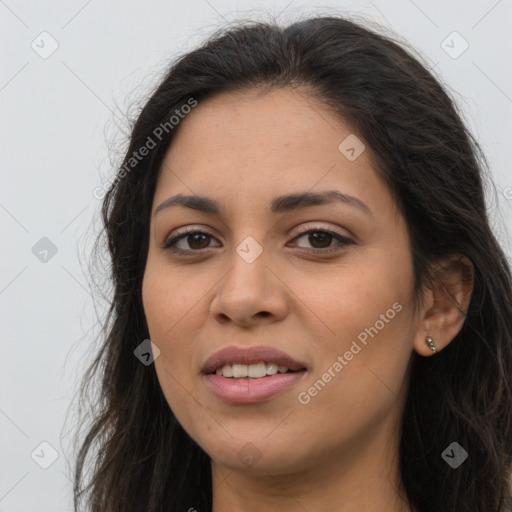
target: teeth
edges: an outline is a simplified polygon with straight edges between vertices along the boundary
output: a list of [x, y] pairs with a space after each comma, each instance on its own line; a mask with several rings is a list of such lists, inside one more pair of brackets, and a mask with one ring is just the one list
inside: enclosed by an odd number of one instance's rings
[[248, 367], [247, 365], [233, 364], [232, 367], [233, 378], [247, 377], [248, 375]]
[[266, 366], [266, 371], [267, 375], [273, 375], [277, 373], [278, 371], [279, 366], [277, 364], [273, 363], [267, 363]]
[[215, 374], [229, 378], [250, 378], [254, 379], [277, 374], [278, 372], [282, 374], [287, 372], [289, 368], [270, 362], [272, 363], [259, 362], [261, 363], [247, 365], [241, 364], [226, 365], [216, 369]]
[[233, 373], [232, 366], [230, 365], [226, 365], [222, 368], [218, 368], [216, 371], [217, 376], [218, 375], [222, 375], [226, 377], [233, 377]]
[[260, 362], [262, 363], [252, 364], [247, 366], [247, 376], [251, 378], [261, 378], [266, 376], [266, 366], [264, 362]]

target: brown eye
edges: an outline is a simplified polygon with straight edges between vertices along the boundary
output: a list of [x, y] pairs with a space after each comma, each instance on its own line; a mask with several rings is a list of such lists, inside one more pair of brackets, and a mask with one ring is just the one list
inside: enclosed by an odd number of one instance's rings
[[[319, 254], [323, 254], [342, 250], [346, 245], [355, 244], [352, 240], [340, 234], [323, 229], [310, 229], [299, 234], [294, 240], [306, 239], [310, 247], [297, 244], [297, 247], [304, 251]], [[172, 238], [163, 245], [163, 248], [180, 255], [189, 255], [213, 247], [210, 243], [213, 240], [217, 240], [213, 236], [205, 232], [189, 230]], [[332, 242], [337, 240], [337, 244]]]
[[[299, 248], [306, 252], [318, 253], [319, 254], [343, 250], [344, 246], [354, 244], [352, 240], [340, 234], [323, 229], [309, 229], [299, 234], [294, 240], [298, 241], [305, 238], [310, 247], [308, 247], [303, 245], [297, 244]], [[337, 240], [337, 243], [331, 243], [336, 240]]]
[[209, 248], [211, 240], [215, 238], [207, 233], [198, 231], [190, 231], [172, 238], [164, 244], [163, 248], [179, 253], [193, 252]]
[[199, 233], [195, 234], [187, 235], [186, 239], [189, 244], [190, 247], [194, 249], [202, 249], [208, 246], [209, 239], [211, 238], [210, 236], [203, 233]]
[[320, 232], [312, 232], [308, 234], [308, 242], [315, 248], [323, 248], [328, 247], [333, 239], [333, 235], [330, 234], [330, 233], [318, 231]]

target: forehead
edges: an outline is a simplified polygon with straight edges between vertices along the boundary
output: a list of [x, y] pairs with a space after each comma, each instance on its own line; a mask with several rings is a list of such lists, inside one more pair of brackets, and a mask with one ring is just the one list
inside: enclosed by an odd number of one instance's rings
[[350, 125], [332, 114], [325, 105], [303, 91], [280, 89], [264, 93], [259, 88], [235, 93], [222, 93], [200, 103], [181, 121], [163, 164], [155, 196], [155, 205], [176, 193], [205, 195], [221, 197], [223, 201], [256, 202], [258, 198], [268, 203], [268, 198], [296, 191], [338, 189], [343, 193], [366, 197], [365, 202], [391, 202], [389, 192], [373, 168], [370, 151]]
[[[224, 151], [243, 150], [248, 157], [254, 155], [275, 157], [279, 155], [263, 155], [258, 151], [262, 148], [296, 148], [303, 147], [307, 140], [313, 138], [316, 144], [320, 143], [327, 150], [331, 149], [332, 140], [326, 136], [329, 131], [336, 139], [339, 135], [341, 121], [334, 118], [324, 105], [303, 90], [279, 89], [266, 92], [260, 89], [250, 89], [246, 91], [220, 93], [202, 102], [181, 122], [172, 145], [188, 147], [207, 144], [211, 150]], [[351, 131], [348, 126], [343, 126], [347, 131]]]

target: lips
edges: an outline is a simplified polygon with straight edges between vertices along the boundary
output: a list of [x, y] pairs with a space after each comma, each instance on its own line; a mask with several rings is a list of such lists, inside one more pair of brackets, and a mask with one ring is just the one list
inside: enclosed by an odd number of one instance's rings
[[215, 372], [217, 368], [230, 364], [239, 364], [248, 365], [262, 362], [271, 363], [276, 363], [281, 366], [285, 366], [292, 371], [306, 369], [306, 365], [302, 362], [296, 360], [289, 355], [275, 348], [266, 346], [257, 346], [247, 347], [229, 346], [215, 353], [207, 359], [202, 368], [202, 373], [206, 374], [210, 374]]

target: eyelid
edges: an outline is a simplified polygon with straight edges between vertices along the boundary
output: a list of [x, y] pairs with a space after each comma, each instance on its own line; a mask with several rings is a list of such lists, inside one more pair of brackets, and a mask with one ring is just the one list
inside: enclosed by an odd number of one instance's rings
[[311, 225], [303, 226], [301, 225], [298, 229], [297, 233], [294, 237], [294, 239], [303, 234], [316, 231], [323, 231], [339, 237], [347, 239], [353, 235], [347, 234], [343, 234], [329, 227], [318, 225]]

